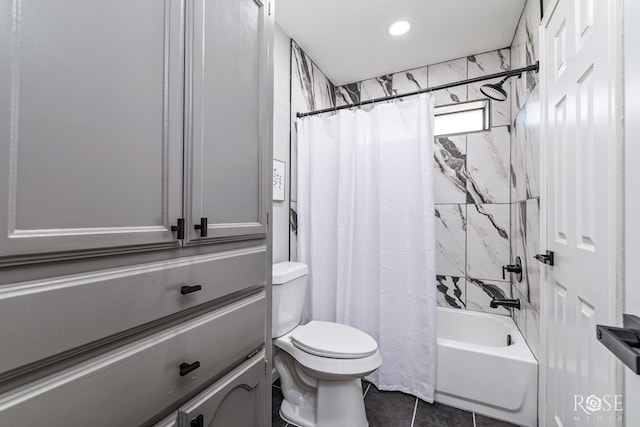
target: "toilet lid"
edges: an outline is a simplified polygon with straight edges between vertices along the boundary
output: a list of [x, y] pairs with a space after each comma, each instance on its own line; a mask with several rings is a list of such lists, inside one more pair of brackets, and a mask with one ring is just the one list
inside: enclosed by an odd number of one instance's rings
[[346, 359], [353, 359], [366, 357], [375, 353], [377, 349], [377, 343], [371, 336], [355, 328], [345, 325], [331, 322], [317, 321], [312, 321], [302, 327], [299, 327], [291, 336], [291, 340], [296, 347], [308, 353], [322, 357]]

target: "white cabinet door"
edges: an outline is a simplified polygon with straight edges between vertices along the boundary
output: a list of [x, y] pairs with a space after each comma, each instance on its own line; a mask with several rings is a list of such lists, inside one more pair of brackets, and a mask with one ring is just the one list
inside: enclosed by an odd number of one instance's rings
[[188, 241], [222, 238], [264, 237], [266, 230], [267, 164], [269, 153], [271, 110], [271, 72], [269, 48], [271, 25], [266, 6], [257, 0], [195, 0], [188, 3], [187, 67], [186, 156], [188, 170], [185, 185], [187, 230], [186, 237]]
[[616, 265], [619, 255], [619, 243], [617, 239], [618, 137], [615, 120], [619, 112], [616, 100], [617, 74], [616, 68], [618, 40], [616, 36], [615, 0], [558, 0], [546, 19], [543, 30], [543, 120], [544, 172], [547, 182], [543, 197], [546, 207], [546, 246], [555, 253], [555, 265], [546, 269], [544, 316], [547, 320], [546, 401], [547, 413], [540, 425], [565, 426], [617, 425], [619, 415], [611, 405], [620, 386], [616, 379], [616, 363], [608, 350], [597, 341], [596, 324], [616, 324]]
[[170, 227], [181, 214], [183, 113], [184, 21], [183, 0], [112, 0], [108, 1], [50, 0], [1, 0], [0, 5], [0, 258], [40, 255], [63, 252], [163, 244], [179, 244]]

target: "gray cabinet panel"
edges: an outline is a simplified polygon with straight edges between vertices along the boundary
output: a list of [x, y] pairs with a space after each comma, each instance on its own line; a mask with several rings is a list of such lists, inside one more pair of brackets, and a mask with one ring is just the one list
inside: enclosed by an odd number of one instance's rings
[[[60, 427], [90, 425], [94, 427], [132, 426], [141, 424], [171, 405], [188, 393], [192, 392], [264, 343], [265, 294], [257, 295], [135, 342], [119, 349], [28, 385], [9, 394], [0, 396], [0, 425], [7, 427], [39, 426]], [[184, 376], [179, 375], [180, 363], [200, 361], [199, 368]]]
[[152, 427], [178, 427], [178, 414], [179, 413], [175, 412], [169, 416], [165, 418], [161, 421], [153, 425], [155, 426]]
[[188, 172], [186, 182], [188, 233], [188, 240], [205, 240], [194, 227], [203, 217], [208, 219], [207, 239], [266, 234], [266, 180], [269, 134], [270, 108], [268, 87], [271, 83], [267, 56], [268, 52], [269, 20], [263, 3], [253, 0], [194, 0], [187, 9], [191, 32], [187, 35], [188, 81], [186, 123]]
[[201, 425], [208, 427], [261, 427], [265, 425], [265, 354], [264, 350], [227, 375], [211, 387], [206, 390], [180, 409], [179, 414], [180, 426], [189, 427], [200, 417]]
[[104, 2], [68, 0], [15, 0], [0, 2], [0, 171], [0, 257], [15, 257], [58, 252], [158, 244], [179, 245], [170, 227], [181, 214], [183, 116], [184, 22], [184, 0], [115, 0]]
[[[138, 326], [214, 299], [255, 286], [264, 285], [266, 281], [267, 255], [265, 245], [253, 248], [230, 251], [120, 268], [17, 284], [0, 287], [0, 325], [9, 325], [0, 335], [0, 373], [10, 370]], [[180, 288], [195, 285], [202, 286], [201, 290], [183, 295]]]

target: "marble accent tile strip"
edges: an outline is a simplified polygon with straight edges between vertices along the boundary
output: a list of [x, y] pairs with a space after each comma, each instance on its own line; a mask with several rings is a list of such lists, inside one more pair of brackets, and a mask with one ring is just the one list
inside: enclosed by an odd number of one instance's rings
[[334, 111], [367, 105], [381, 103], [399, 98], [418, 95], [424, 93], [428, 93], [441, 90], [445, 90], [451, 88], [489, 80], [494, 80], [502, 77], [515, 76], [528, 72], [533, 72], [537, 73], [539, 68], [539, 63], [534, 63], [536, 64], [521, 68], [468, 79], [464, 80], [431, 87], [403, 94], [386, 96], [363, 101], [356, 103], [333, 107], [307, 112], [297, 113], [297, 117], [301, 118], [313, 115], [328, 113]]
[[438, 293], [437, 295], [438, 305], [446, 307], [462, 309], [466, 308], [466, 280], [463, 278], [451, 276], [436, 275]]

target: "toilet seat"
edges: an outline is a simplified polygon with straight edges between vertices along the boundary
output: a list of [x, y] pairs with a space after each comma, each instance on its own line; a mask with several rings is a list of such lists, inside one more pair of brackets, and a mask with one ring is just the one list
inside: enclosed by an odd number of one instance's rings
[[347, 359], [334, 357], [325, 357], [312, 354], [300, 348], [293, 343], [292, 336], [297, 333], [299, 329], [304, 329], [307, 325], [301, 325], [284, 335], [273, 340], [275, 346], [284, 351], [294, 358], [300, 365], [311, 372], [318, 378], [325, 379], [360, 378], [367, 375], [372, 372], [380, 366], [382, 362], [382, 357], [376, 345], [376, 349], [374, 353], [364, 357]]
[[359, 359], [375, 354], [378, 348], [375, 340], [364, 332], [350, 326], [332, 322], [316, 321], [312, 321], [302, 327], [296, 328], [291, 335], [291, 342], [299, 349], [316, 356], [340, 359]]

